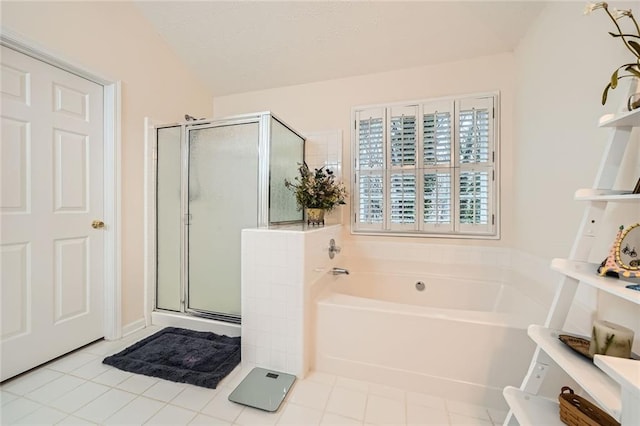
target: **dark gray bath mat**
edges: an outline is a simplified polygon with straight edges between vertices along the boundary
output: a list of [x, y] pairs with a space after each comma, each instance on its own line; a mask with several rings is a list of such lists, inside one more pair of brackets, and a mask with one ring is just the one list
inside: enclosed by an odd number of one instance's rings
[[215, 389], [218, 383], [240, 363], [240, 337], [231, 337], [218, 335], [210, 332], [201, 332], [171, 327], [167, 327], [114, 355], [104, 358], [103, 363], [127, 371], [177, 382], [187, 383], [203, 387]]

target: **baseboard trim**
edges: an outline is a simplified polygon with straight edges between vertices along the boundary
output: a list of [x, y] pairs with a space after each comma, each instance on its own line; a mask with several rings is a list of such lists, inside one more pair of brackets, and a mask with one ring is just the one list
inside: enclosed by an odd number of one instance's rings
[[143, 329], [146, 327], [146, 322], [144, 318], [138, 320], [123, 326], [122, 331], [122, 336], [125, 337]]

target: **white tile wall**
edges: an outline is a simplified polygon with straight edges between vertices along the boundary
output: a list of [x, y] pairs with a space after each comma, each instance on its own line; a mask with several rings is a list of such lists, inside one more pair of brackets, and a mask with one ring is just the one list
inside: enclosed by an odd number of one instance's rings
[[310, 320], [311, 303], [310, 288], [317, 279], [326, 273], [329, 262], [328, 247], [330, 238], [338, 240], [342, 226], [333, 226], [309, 228], [300, 226], [271, 229], [243, 229], [242, 236], [242, 359], [258, 366], [304, 377], [309, 368], [310, 340]]
[[342, 179], [342, 131], [328, 131], [326, 132], [314, 132], [305, 134], [306, 139], [305, 148], [305, 159], [308, 165], [311, 169], [323, 167], [326, 167], [334, 172], [337, 179]]
[[[342, 153], [343, 149], [342, 136], [342, 131], [338, 130], [336, 131], [312, 132], [305, 132], [305, 160], [310, 169], [325, 167], [333, 171], [335, 176], [338, 181], [344, 181], [342, 162]], [[328, 224], [342, 223], [342, 210], [347, 207], [340, 206], [325, 215], [325, 223]]]

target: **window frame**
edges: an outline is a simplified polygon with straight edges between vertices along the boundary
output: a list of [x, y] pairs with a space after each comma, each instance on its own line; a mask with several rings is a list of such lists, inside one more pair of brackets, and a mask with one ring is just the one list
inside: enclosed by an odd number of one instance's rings
[[[352, 235], [362, 235], [454, 238], [471, 239], [500, 239], [500, 148], [501, 142], [500, 127], [500, 91], [478, 93], [381, 104], [355, 106], [351, 110], [352, 127], [351, 154], [352, 159], [350, 225]], [[475, 105], [476, 101], [483, 103], [492, 102], [493, 106], [489, 120], [489, 161], [467, 164], [460, 161], [459, 151], [460, 143], [460, 110], [470, 103]], [[487, 224], [464, 224], [460, 219], [460, 174], [467, 171], [487, 171], [490, 175], [487, 201], [489, 218]], [[439, 162], [429, 163], [424, 162], [424, 128], [425, 110], [443, 107], [449, 108], [451, 125], [450, 156], [448, 163]], [[391, 129], [392, 111], [405, 111], [415, 107], [416, 146], [414, 165], [391, 166]], [[424, 194], [425, 176], [427, 172], [449, 174], [452, 181], [449, 197], [450, 223], [427, 223], [424, 219]], [[391, 200], [390, 196], [391, 174], [396, 172], [413, 173], [415, 177], [414, 223], [391, 224]], [[361, 169], [359, 154], [361, 146], [360, 132], [360, 118], [365, 114], [375, 110], [382, 119], [382, 148], [383, 152], [382, 167]], [[359, 222], [360, 211], [360, 176], [373, 175], [382, 176], [382, 221], [378, 223], [369, 223]]]

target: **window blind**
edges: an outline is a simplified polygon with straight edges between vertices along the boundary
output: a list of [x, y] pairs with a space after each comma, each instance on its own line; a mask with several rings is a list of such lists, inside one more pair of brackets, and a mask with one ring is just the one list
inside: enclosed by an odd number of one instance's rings
[[412, 104], [355, 109], [354, 159], [353, 226], [354, 231], [382, 233], [439, 235], [458, 234], [463, 236], [496, 235], [496, 169], [495, 104], [498, 95], [487, 95], [440, 99]]

